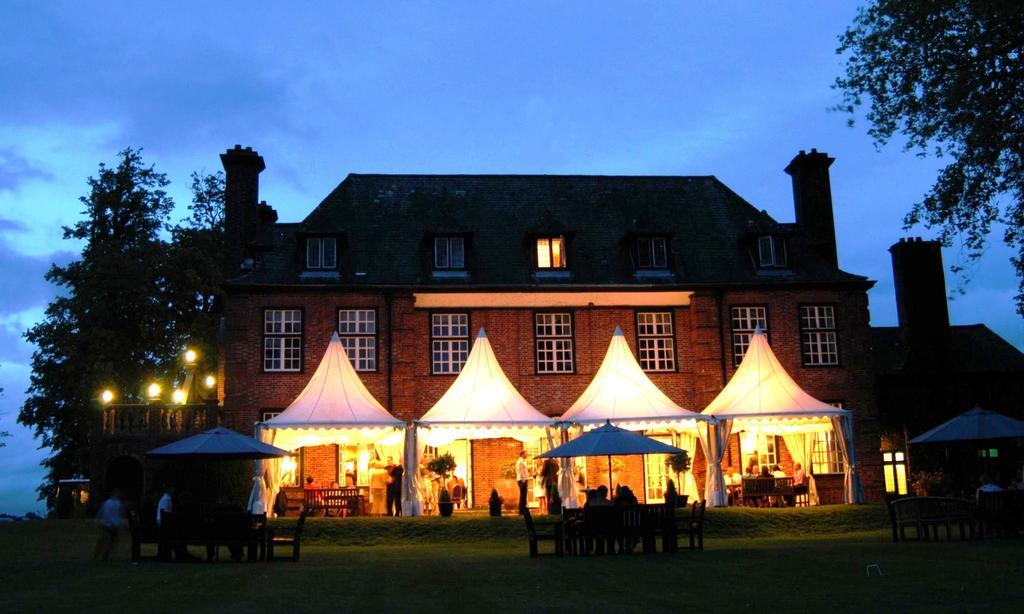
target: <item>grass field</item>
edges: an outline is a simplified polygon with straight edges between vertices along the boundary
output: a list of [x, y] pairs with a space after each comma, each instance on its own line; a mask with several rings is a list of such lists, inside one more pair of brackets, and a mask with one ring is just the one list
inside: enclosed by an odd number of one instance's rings
[[[706, 551], [671, 555], [528, 559], [522, 523], [516, 518], [493, 519], [483, 516], [395, 519], [311, 519], [300, 563], [130, 564], [124, 539], [114, 562], [103, 564], [90, 561], [96, 528], [87, 521], [24, 522], [0, 525], [0, 585], [3, 589], [2, 611], [92, 610], [282, 612], [314, 610], [404, 612], [619, 610], [642, 612], [668, 610], [927, 611], [1020, 611], [1024, 595], [1024, 542], [1015, 539], [965, 543], [891, 544], [882, 508], [842, 506], [795, 510], [708, 510]], [[877, 564], [883, 575], [865, 575], [867, 564]]]

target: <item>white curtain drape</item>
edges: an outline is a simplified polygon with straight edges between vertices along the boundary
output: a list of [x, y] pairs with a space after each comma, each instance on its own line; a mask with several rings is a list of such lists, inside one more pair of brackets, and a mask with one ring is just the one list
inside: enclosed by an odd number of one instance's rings
[[[576, 492], [575, 481], [573, 477], [571, 457], [558, 459], [559, 470], [557, 487], [562, 508], [567, 509], [576, 509], [580, 507]], [[568, 427], [564, 426], [556, 431], [549, 426], [546, 430], [546, 436], [550, 449], [569, 441], [569, 432]], [[555, 440], [554, 433], [559, 433], [559, 441]]]
[[249, 513], [255, 515], [268, 513], [268, 509], [267, 488], [262, 474], [256, 474], [253, 479], [253, 486], [246, 508]]
[[678, 435], [678, 447], [687, 451], [691, 464], [690, 469], [682, 474], [680, 477], [681, 484], [677, 485], [679, 495], [687, 495], [689, 503], [699, 499], [699, 492], [695, 476], [693, 470], [693, 464], [695, 457], [698, 444], [698, 437], [693, 433], [680, 432]]
[[423, 484], [419, 469], [425, 444], [419, 441], [416, 425], [411, 424], [406, 428], [404, 446], [404, 455], [403, 459], [404, 471], [402, 481], [402, 513], [406, 516], [417, 516], [422, 515], [421, 491]]
[[[264, 490], [263, 494], [264, 510], [268, 517], [272, 516], [274, 502], [280, 489], [281, 468], [282, 458], [256, 460], [256, 476], [262, 477]], [[273, 445], [275, 437], [276, 430], [259, 423], [256, 428], [255, 438], [264, 443]], [[257, 486], [254, 482], [254, 493], [250, 497], [250, 510]]]
[[383, 462], [390, 457], [393, 461], [406, 465], [403, 454], [403, 444], [400, 442], [393, 445], [387, 445], [381, 442], [373, 442], [373, 448], [377, 458]]
[[844, 503], [853, 504], [863, 503], [863, 494], [856, 465], [855, 439], [852, 412], [842, 416], [832, 417], [831, 420], [837, 445], [843, 457], [844, 465], [844, 480], [843, 499]]
[[784, 443], [794, 462], [800, 464], [805, 473], [808, 490], [809, 501], [811, 505], [818, 505], [819, 501], [814, 478], [811, 472], [814, 435], [813, 433], [793, 433], [782, 435]]
[[707, 461], [705, 488], [705, 498], [707, 506], [714, 507], [726, 506], [729, 502], [725, 488], [721, 464], [727, 448], [732, 426], [732, 419], [719, 419], [714, 423], [702, 422], [698, 423], [698, 433]]

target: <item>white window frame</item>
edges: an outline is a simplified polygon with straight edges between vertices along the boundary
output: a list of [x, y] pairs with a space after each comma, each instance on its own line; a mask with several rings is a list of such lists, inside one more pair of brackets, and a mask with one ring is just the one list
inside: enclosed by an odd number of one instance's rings
[[637, 344], [637, 357], [642, 369], [647, 372], [674, 372], [676, 368], [676, 358], [673, 311], [637, 311], [636, 316]]
[[575, 372], [573, 319], [571, 312], [537, 312], [535, 316], [535, 362], [537, 374], [563, 374]]
[[[444, 237], [435, 237], [434, 242], [434, 268], [438, 270], [465, 270], [465, 242], [463, 237], [446, 236]], [[443, 254], [443, 261], [441, 257]]]
[[799, 305], [799, 315], [801, 335], [801, 349], [802, 365], [807, 366], [836, 366], [841, 364], [836, 323], [835, 305], [820, 304], [818, 305]]
[[266, 308], [264, 312], [263, 346], [262, 363], [264, 372], [298, 372], [302, 370], [303, 349], [302, 345], [303, 315], [301, 309]]
[[778, 441], [777, 436], [763, 433], [758, 433], [757, 445], [758, 459], [758, 466], [761, 467], [767, 466], [771, 470], [773, 466], [779, 464], [779, 458]]
[[645, 270], [664, 270], [668, 268], [667, 247], [667, 239], [664, 237], [638, 237], [636, 241], [637, 268]]
[[[536, 268], [539, 270], [558, 270], [567, 269], [567, 254], [565, 237], [562, 235], [554, 236], [538, 236], [535, 240], [535, 248]], [[559, 259], [559, 264], [555, 266], [556, 252]], [[557, 243], [558, 249], [554, 249]]]
[[768, 333], [768, 320], [767, 307], [762, 305], [742, 305], [730, 307], [730, 321], [732, 332], [733, 367], [738, 367], [742, 361], [743, 356], [748, 348], [753, 333], [759, 325], [763, 332]]
[[788, 253], [785, 238], [772, 235], [764, 235], [758, 237], [757, 246], [759, 267], [764, 268], [788, 268]]
[[468, 357], [470, 346], [470, 328], [468, 312], [451, 312], [447, 313], [430, 313], [430, 329], [431, 373], [435, 375], [452, 375], [460, 373]]
[[[646, 454], [644, 460], [645, 502], [650, 503], [664, 503], [664, 494], [667, 489], [667, 482], [669, 478], [674, 478], [674, 475], [670, 475], [671, 471], [666, 465], [668, 454]], [[672, 436], [647, 435], [650, 438], [666, 444], [673, 445]], [[676, 484], [677, 492], [682, 488], [682, 484]]]
[[306, 240], [306, 268], [310, 270], [331, 270], [337, 268], [337, 239], [333, 237], [308, 237]]
[[356, 371], [367, 372], [377, 371], [377, 310], [372, 308], [338, 308], [338, 334], [350, 362]]
[[835, 433], [831, 431], [821, 431], [814, 434], [812, 453], [812, 471], [813, 475], [832, 474], [839, 474], [844, 472], [843, 458], [838, 448], [838, 444]]

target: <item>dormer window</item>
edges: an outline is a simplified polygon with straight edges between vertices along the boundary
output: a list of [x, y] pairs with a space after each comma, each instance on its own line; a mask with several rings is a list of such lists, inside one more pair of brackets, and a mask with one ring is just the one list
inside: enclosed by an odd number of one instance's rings
[[333, 269], [337, 268], [337, 242], [336, 238], [330, 237], [311, 237], [306, 239], [306, 268], [310, 270], [316, 270]]
[[774, 235], [767, 235], [758, 237], [758, 260], [760, 268], [784, 268], [788, 267], [788, 257], [785, 239]]
[[543, 270], [558, 269], [563, 269], [567, 268], [567, 262], [564, 236], [550, 236], [536, 238], [536, 263], [537, 269]]
[[436, 237], [434, 240], [434, 268], [438, 270], [458, 270], [465, 269], [465, 256], [464, 239], [461, 237]]
[[667, 269], [667, 240], [663, 237], [641, 237], [636, 239], [635, 245], [636, 253], [636, 264], [638, 269], [651, 270], [662, 270]]

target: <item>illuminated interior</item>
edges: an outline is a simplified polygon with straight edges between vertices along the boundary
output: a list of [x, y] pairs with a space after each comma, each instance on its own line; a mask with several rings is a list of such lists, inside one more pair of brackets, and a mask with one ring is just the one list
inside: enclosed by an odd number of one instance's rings
[[537, 255], [537, 269], [566, 268], [567, 264], [566, 261], [563, 237], [546, 237], [537, 239], [536, 249]]

